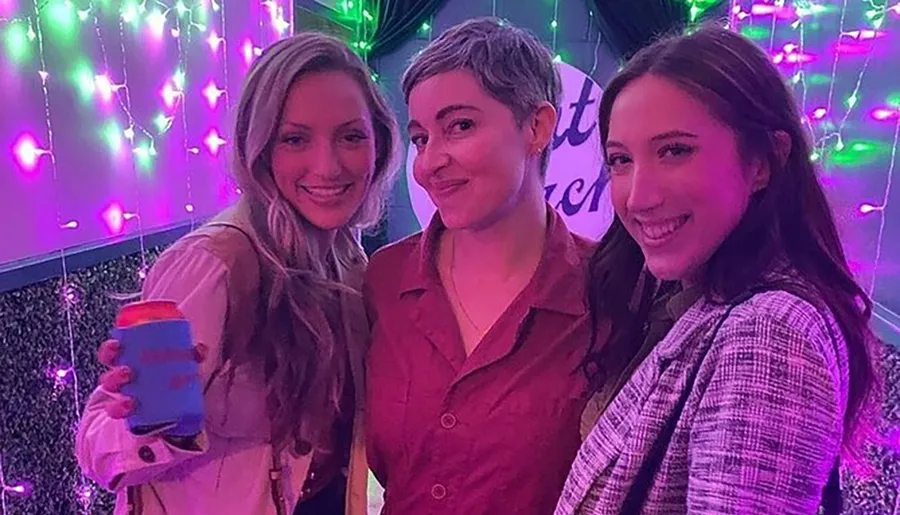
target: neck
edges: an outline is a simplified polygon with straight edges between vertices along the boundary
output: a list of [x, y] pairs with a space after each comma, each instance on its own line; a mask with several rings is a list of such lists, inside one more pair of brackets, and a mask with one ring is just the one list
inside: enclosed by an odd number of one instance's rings
[[323, 230], [310, 225], [307, 229], [307, 238], [310, 240], [309, 243], [314, 252], [310, 258], [317, 259], [326, 260], [331, 250], [335, 243], [337, 235], [337, 230]]
[[[521, 202], [489, 226], [476, 230], [461, 229], [448, 231], [452, 244], [453, 252], [456, 257], [453, 267], [459, 272], [465, 274], [476, 273], [496, 278], [501, 281], [509, 278], [524, 269], [533, 269], [542, 254], [547, 231], [547, 204], [542, 200], [538, 202]], [[478, 259], [465, 259], [467, 255]]]

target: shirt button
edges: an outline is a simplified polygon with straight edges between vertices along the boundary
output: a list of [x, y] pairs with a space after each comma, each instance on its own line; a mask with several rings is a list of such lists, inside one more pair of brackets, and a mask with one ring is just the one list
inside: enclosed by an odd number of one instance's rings
[[446, 497], [447, 493], [446, 487], [440, 484], [435, 484], [431, 490], [431, 494], [434, 499], [440, 500]]
[[140, 459], [146, 463], [154, 463], [156, 458], [153, 451], [150, 447], [145, 445], [140, 447], [138, 451], [138, 455]]
[[455, 427], [458, 421], [454, 415], [450, 413], [446, 413], [441, 416], [440, 422], [441, 426], [445, 429], [451, 429]]

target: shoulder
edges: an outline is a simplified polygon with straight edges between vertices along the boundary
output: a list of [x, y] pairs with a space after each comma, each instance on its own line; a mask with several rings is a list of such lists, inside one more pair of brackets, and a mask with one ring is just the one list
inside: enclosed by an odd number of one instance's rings
[[154, 263], [148, 278], [164, 273], [169, 274], [174, 272], [185, 273], [193, 271], [200, 272], [204, 270], [222, 270], [226, 268], [224, 260], [209, 248], [209, 240], [192, 232], [177, 240], [162, 252]]
[[[824, 301], [814, 298], [815, 305], [805, 298], [788, 291], [776, 290], [758, 293], [734, 307], [727, 319], [723, 323], [719, 333], [724, 336], [732, 335], [736, 336], [751, 337], [757, 333], [779, 331], [808, 339], [819, 340], [828, 340], [840, 338], [839, 330], [835, 335], [836, 321]], [[727, 337], [722, 341], [728, 341]]]
[[591, 240], [574, 233], [570, 233], [572, 247], [580, 258], [586, 262], [590, 260], [591, 257], [594, 253], [598, 245], [596, 241]]
[[237, 273], [247, 279], [258, 278], [258, 258], [252, 242], [246, 234], [232, 226], [203, 226], [182, 237], [165, 250], [155, 262], [148, 275], [145, 287], [165, 282], [178, 281], [188, 284], [198, 284], [219, 280], [226, 281], [227, 276]]
[[805, 371], [807, 375], [827, 378], [828, 383], [841, 384], [846, 373], [846, 344], [831, 311], [817, 298], [811, 302], [793, 293], [785, 291], [767, 291], [755, 295], [746, 301], [736, 306], [722, 323], [713, 341], [710, 356], [718, 363], [719, 367], [726, 366], [734, 372], [744, 375], [766, 376], [790, 369], [791, 374]]
[[365, 282], [370, 287], [391, 283], [396, 284], [400, 274], [410, 266], [417, 266], [421, 255], [421, 246], [423, 233], [419, 232], [381, 248], [370, 257], [365, 276]]
[[143, 283], [142, 294], [143, 299], [159, 299], [182, 300], [200, 294], [204, 296], [224, 285], [227, 281], [228, 268], [223, 260], [209, 250], [201, 239], [187, 235], [171, 245], [157, 258]]

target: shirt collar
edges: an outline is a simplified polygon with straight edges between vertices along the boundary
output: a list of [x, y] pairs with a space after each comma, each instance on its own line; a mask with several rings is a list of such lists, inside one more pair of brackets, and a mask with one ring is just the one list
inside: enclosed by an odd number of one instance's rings
[[[543, 253], [533, 278], [525, 288], [533, 300], [533, 307], [555, 311], [578, 316], [586, 312], [585, 294], [586, 268], [589, 242], [571, 233], [560, 215], [548, 203], [548, 229]], [[441, 233], [446, 229], [437, 211], [417, 244], [415, 257], [405, 269], [402, 276], [400, 291], [401, 295], [409, 292], [434, 288], [443, 288], [435, 262], [435, 257]]]

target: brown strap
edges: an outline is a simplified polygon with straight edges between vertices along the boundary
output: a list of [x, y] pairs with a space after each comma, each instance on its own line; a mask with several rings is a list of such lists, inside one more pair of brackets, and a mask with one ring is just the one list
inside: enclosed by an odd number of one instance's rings
[[272, 467], [269, 472], [270, 482], [270, 488], [273, 502], [277, 515], [286, 515], [285, 500], [281, 487], [282, 469], [279, 458], [279, 452], [272, 446]]
[[127, 513], [130, 515], [140, 515], [143, 511], [142, 501], [140, 493], [140, 486], [130, 486], [126, 488], [126, 499]]

